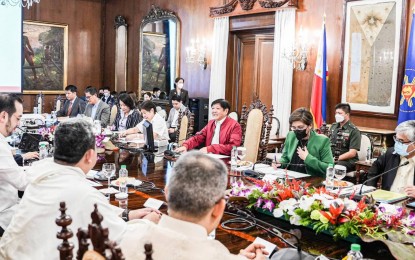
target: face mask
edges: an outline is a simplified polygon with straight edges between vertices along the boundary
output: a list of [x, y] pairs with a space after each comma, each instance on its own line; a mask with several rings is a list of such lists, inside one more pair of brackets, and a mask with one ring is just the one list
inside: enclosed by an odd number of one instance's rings
[[395, 142], [394, 149], [396, 153], [402, 156], [407, 156], [414, 151], [415, 150], [413, 150], [409, 152], [407, 152], [408, 146], [412, 143], [406, 144], [404, 144], [399, 142]]
[[104, 95], [107, 99], [110, 95], [110, 93], [104, 93]]
[[294, 130], [294, 132], [296, 136], [296, 138], [300, 141], [307, 136], [306, 129], [302, 129], [304, 130]]
[[337, 114], [336, 113], [335, 118], [336, 122], [339, 123], [343, 122], [345, 118], [344, 117], [343, 115]]
[[183, 83], [178, 83], [177, 86], [179, 89], [183, 88]]

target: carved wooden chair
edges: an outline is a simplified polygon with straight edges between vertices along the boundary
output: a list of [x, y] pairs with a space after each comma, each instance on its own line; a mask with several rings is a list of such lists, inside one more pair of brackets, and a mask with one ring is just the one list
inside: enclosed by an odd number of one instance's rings
[[[88, 225], [88, 229], [79, 228], [77, 234], [79, 248], [78, 249], [76, 259], [79, 260], [121, 260], [125, 259], [119, 247], [116, 242], [110, 241], [108, 237], [109, 233], [108, 228], [103, 228], [101, 224], [103, 217], [98, 211], [97, 204], [94, 204], [94, 211], [91, 213], [92, 223]], [[73, 260], [73, 250], [74, 246], [73, 243], [69, 242], [69, 239], [73, 237], [73, 232], [67, 228], [72, 222], [72, 218], [66, 214], [66, 202], [60, 202], [60, 208], [61, 214], [55, 221], [56, 224], [62, 228], [57, 234], [57, 238], [64, 240], [58, 247], [61, 260]], [[151, 260], [152, 250], [152, 244], [147, 244], [144, 246], [145, 250], [146, 259]], [[88, 238], [90, 240], [93, 246], [93, 250], [89, 248]]]
[[233, 119], [238, 122], [238, 116], [237, 112], [234, 111], [234, 112], [229, 113], [228, 117], [232, 118]]
[[34, 107], [36, 107], [38, 112], [36, 113], [40, 114], [44, 113], [44, 94], [42, 94], [42, 91], [41, 93], [36, 95], [35, 98]]
[[318, 130], [319, 133], [324, 135], [330, 138], [330, 133], [329, 129], [330, 130], [325, 121], [322, 125]]
[[117, 105], [113, 105], [111, 108], [110, 119], [109, 126], [112, 126], [116, 118], [118, 112], [118, 108]]
[[63, 106], [66, 100], [66, 97], [61, 95], [57, 95], [54, 100], [54, 105], [53, 107], [54, 111], [60, 111], [60, 110]]
[[189, 138], [193, 135], [194, 127], [194, 114], [189, 111], [191, 110], [186, 109], [183, 111], [179, 110], [178, 124], [176, 136], [176, 142], [177, 142], [179, 146], [181, 146], [183, 142]]
[[271, 107], [268, 113], [266, 106], [258, 99], [251, 103], [249, 108], [244, 104], [242, 108], [241, 114], [241, 118], [240, 122], [242, 129], [242, 144], [246, 149], [246, 153], [245, 160], [255, 162], [260, 161], [264, 161], [266, 158], [269, 139], [272, 122], [273, 108]]

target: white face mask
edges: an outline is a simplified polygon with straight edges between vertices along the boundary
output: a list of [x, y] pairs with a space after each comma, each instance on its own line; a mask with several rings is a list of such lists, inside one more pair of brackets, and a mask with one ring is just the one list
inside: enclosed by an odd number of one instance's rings
[[104, 93], [104, 95], [107, 99], [110, 95], [110, 93]]
[[182, 83], [178, 83], [177, 86], [179, 89], [182, 89], [184, 84]]
[[343, 115], [337, 114], [336, 113], [335, 118], [336, 122], [339, 123], [343, 122], [345, 119], [345, 117]]

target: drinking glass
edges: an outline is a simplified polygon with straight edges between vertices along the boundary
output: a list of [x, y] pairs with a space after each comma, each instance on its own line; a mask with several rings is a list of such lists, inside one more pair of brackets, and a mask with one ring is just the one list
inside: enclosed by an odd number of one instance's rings
[[115, 174], [115, 164], [113, 163], [104, 163], [102, 167], [102, 172], [104, 175], [104, 176], [108, 178], [108, 190], [110, 187], [110, 180], [113, 174]]
[[346, 175], [346, 171], [347, 171], [345, 166], [340, 165], [336, 165], [334, 168], [334, 172], [335, 176], [339, 181], [340, 182]]
[[238, 147], [237, 150], [237, 156], [240, 161], [241, 161], [245, 158], [246, 154], [246, 148], [244, 147]]

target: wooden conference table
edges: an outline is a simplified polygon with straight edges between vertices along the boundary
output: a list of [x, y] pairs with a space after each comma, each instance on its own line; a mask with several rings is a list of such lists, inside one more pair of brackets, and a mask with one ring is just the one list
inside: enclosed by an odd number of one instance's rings
[[[107, 151], [105, 155], [102, 155], [94, 170], [100, 170], [104, 162], [115, 163], [117, 168], [117, 174], [121, 165], [127, 165], [128, 173], [129, 177], [134, 177], [140, 180], [153, 183], [157, 189], [150, 191], [144, 192], [129, 188], [128, 209], [135, 209], [142, 208], [145, 201], [149, 198], [153, 198], [166, 201], [162, 189], [164, 189], [167, 173], [172, 170], [174, 162], [163, 158], [162, 155], [145, 156], [143, 153], [133, 153], [122, 149], [119, 151]], [[260, 213], [255, 213], [256, 217], [273, 225], [289, 230], [296, 230], [301, 232], [301, 246], [304, 251], [318, 255], [323, 254], [331, 258], [339, 259], [345, 256], [350, 248], [350, 243], [343, 240], [333, 241], [333, 237], [323, 234], [316, 235], [314, 231], [308, 228], [290, 225], [289, 223]], [[219, 225], [216, 231], [216, 239], [223, 243], [231, 252], [237, 254], [239, 250], [248, 246], [258, 236], [265, 239], [281, 248], [288, 247], [283, 241], [269, 232], [272, 228], [265, 230], [259, 227], [255, 227], [251, 230], [245, 231], [226, 230]], [[394, 259], [385, 245], [379, 242], [367, 244], [362, 242], [362, 251], [365, 258], [378, 259]], [[321, 185], [322, 177], [309, 177], [303, 179], [315, 186]], [[283, 237], [293, 242], [295, 241], [292, 236], [287, 233], [283, 233]], [[118, 206], [118, 202], [112, 194], [110, 200], [113, 205]], [[225, 213], [221, 222], [235, 217]], [[160, 210], [164, 213], [167, 213], [167, 205], [163, 205]], [[232, 182], [242, 177], [229, 177]], [[102, 181], [103, 188], [107, 186], [107, 181]], [[154, 158], [154, 163], [150, 161]]]

